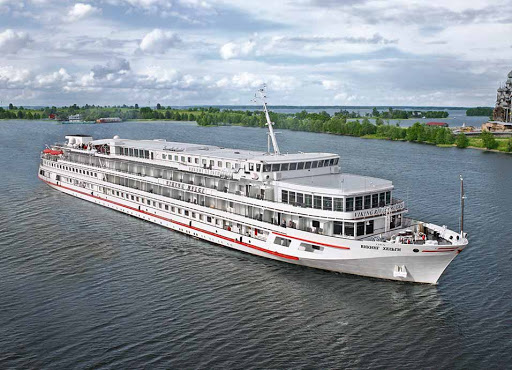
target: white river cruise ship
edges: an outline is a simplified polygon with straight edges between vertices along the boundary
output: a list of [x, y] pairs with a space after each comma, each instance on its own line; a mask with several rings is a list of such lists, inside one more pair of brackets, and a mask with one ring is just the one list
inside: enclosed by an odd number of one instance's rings
[[66, 144], [57, 144], [42, 151], [38, 177], [56, 190], [159, 224], [173, 230], [241, 251], [285, 262], [332, 271], [386, 279], [435, 284], [451, 261], [468, 245], [466, 234], [429, 223], [416, 221], [405, 217], [407, 211], [404, 201], [394, 198], [392, 181], [340, 172], [339, 155], [327, 153], [280, 153], [264, 102], [269, 131], [269, 151], [260, 152], [162, 140], [131, 140], [120, 138], [94, 140], [86, 135], [68, 135]]

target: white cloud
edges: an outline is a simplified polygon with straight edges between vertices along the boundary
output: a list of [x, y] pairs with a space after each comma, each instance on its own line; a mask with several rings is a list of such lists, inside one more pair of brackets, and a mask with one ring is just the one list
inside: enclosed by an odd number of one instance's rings
[[342, 85], [339, 81], [335, 80], [322, 80], [321, 83], [323, 87], [327, 90], [336, 90], [340, 89]]
[[14, 54], [18, 53], [21, 49], [26, 48], [31, 42], [29, 35], [23, 32], [17, 32], [11, 29], [8, 29], [1, 33], [0, 34], [0, 52], [7, 54]]
[[256, 44], [253, 40], [249, 40], [249, 41], [241, 43], [237, 43], [231, 42], [225, 44], [220, 48], [219, 52], [222, 58], [226, 60], [236, 58], [247, 56], [251, 54], [255, 48]]
[[30, 71], [28, 69], [16, 68], [12, 66], [0, 66], [0, 88], [11, 88], [22, 87], [30, 81], [31, 75]]
[[36, 77], [36, 83], [41, 87], [46, 88], [65, 83], [71, 80], [72, 78], [64, 68], [60, 68], [59, 71], [48, 74], [40, 75]]
[[243, 72], [234, 75], [230, 78], [225, 77], [217, 81], [216, 86], [222, 88], [234, 88], [248, 90], [260, 88], [264, 83], [268, 85], [269, 90], [283, 91], [290, 90], [299, 86], [300, 84], [296, 78], [292, 76], [283, 76], [274, 74], [264, 75], [258, 75], [247, 72]]
[[179, 36], [172, 32], [166, 31], [159, 29], [155, 29], [150, 32], [146, 34], [140, 43], [139, 48], [142, 52], [150, 54], [162, 54], [166, 53], [170, 49], [179, 47], [182, 45], [182, 41]]
[[95, 7], [89, 4], [80, 3], [76, 3], [69, 11], [67, 15], [67, 20], [72, 22], [80, 20], [95, 14], [101, 13], [101, 9]]

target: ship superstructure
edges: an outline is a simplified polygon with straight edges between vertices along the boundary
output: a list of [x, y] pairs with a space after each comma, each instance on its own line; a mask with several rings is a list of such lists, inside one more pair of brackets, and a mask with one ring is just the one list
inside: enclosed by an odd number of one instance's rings
[[435, 284], [449, 263], [467, 244], [466, 234], [428, 223], [411, 220], [405, 217], [407, 211], [404, 201], [394, 198], [392, 181], [344, 173], [340, 170], [340, 156], [329, 153], [280, 153], [267, 115], [274, 151], [270, 153], [160, 140], [130, 140], [117, 137], [97, 140], [85, 135], [68, 135], [66, 144], [57, 144], [42, 152], [39, 178], [58, 190], [193, 236], [242, 251], [278, 260], [321, 269], [380, 278]]

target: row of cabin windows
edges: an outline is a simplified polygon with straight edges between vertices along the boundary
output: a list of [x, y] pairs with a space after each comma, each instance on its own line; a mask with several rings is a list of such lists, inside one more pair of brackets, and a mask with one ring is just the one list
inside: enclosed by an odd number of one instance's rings
[[391, 203], [391, 191], [362, 196], [345, 198], [345, 209], [343, 202], [344, 198], [338, 198], [317, 196], [284, 190], [282, 190], [281, 198], [283, 203], [309, 208], [321, 209], [325, 210], [342, 212], [344, 211], [348, 212], [385, 206]]
[[[162, 160], [173, 160], [177, 162], [196, 164], [199, 165], [201, 160], [197, 157], [189, 157], [176, 155], [166, 154], [162, 154]], [[202, 165], [205, 167], [209, 166], [210, 168], [215, 166], [215, 160], [202, 159]], [[223, 163], [222, 161], [217, 161], [217, 167], [231, 169], [232, 167], [231, 163], [227, 162]]]
[[315, 168], [337, 165], [339, 161], [339, 158], [333, 158], [329, 159], [314, 161], [302, 162], [294, 163], [285, 163], [263, 164], [263, 172], [275, 172], [280, 171], [299, 170]]
[[370, 221], [354, 222], [349, 222], [333, 221], [333, 235], [340, 235], [352, 237], [357, 236], [362, 236], [372, 234], [374, 233], [374, 220], [368, 220]]
[[98, 177], [98, 174], [95, 172], [90, 171], [77, 168], [71, 167], [57, 163], [46, 163], [49, 164], [53, 167], [73, 172], [82, 174], [84, 175]]
[[[139, 203], [146, 204], [150, 206], [174, 213], [195, 219], [202, 221], [206, 221], [208, 223], [218, 225], [222, 225], [224, 219], [219, 219], [177, 207], [173, 206], [163, 203], [141, 197], [131, 194], [126, 193], [112, 189], [107, 189], [108, 194], [127, 199]], [[254, 228], [255, 235], [263, 233], [264, 232], [260, 229]], [[239, 229], [241, 229], [242, 225], [237, 223]]]
[[153, 152], [149, 153], [151, 152], [148, 150], [139, 149], [133, 148], [120, 147], [120, 153], [121, 155], [135, 157], [149, 159], [153, 159]]

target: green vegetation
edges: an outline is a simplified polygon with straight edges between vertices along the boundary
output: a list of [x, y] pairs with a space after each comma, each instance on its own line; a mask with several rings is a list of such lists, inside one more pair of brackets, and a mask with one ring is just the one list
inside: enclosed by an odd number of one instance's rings
[[480, 139], [482, 142], [483, 146], [487, 149], [497, 149], [499, 144], [497, 140], [495, 138], [493, 134], [488, 131], [483, 131], [480, 135]]
[[492, 116], [493, 112], [493, 108], [489, 107], [478, 107], [474, 108], [470, 108], [466, 110], [466, 116], [483, 116], [488, 117]]
[[457, 135], [455, 143], [458, 148], [466, 148], [469, 146], [470, 142], [468, 138], [464, 133], [461, 133]]

